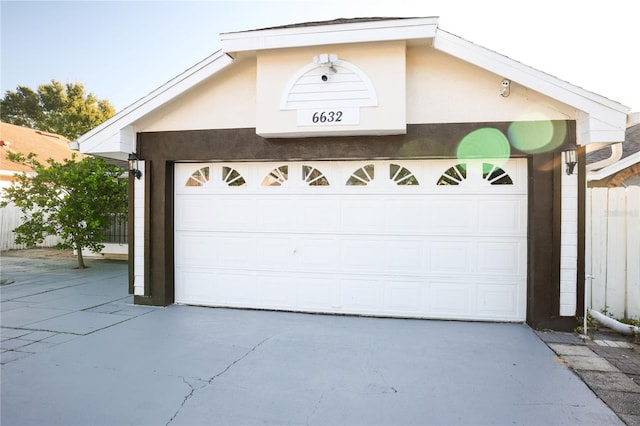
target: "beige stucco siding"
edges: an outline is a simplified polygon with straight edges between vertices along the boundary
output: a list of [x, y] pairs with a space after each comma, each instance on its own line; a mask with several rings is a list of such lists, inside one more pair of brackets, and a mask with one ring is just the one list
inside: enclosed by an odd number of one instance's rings
[[256, 74], [256, 64], [255, 57], [239, 57], [231, 66], [223, 70], [179, 96], [173, 100], [137, 122], [135, 127], [137, 132], [213, 129], [236, 128], [248, 128], [255, 127], [255, 116], [256, 94], [255, 88]]
[[[405, 124], [535, 120], [566, 120], [579, 119], [577, 110], [514, 82], [507, 98], [500, 95], [502, 77], [424, 45], [407, 47], [404, 42], [385, 42], [326, 46], [246, 53], [237, 56], [233, 64], [136, 122], [136, 132], [238, 128], [257, 128], [257, 133], [269, 136], [319, 136], [361, 134], [386, 134], [403, 133]], [[377, 105], [359, 107], [359, 125], [321, 126], [312, 127], [299, 125], [296, 121], [297, 110], [283, 109], [281, 102], [284, 92], [301, 69], [313, 63], [313, 57], [325, 53], [334, 54], [360, 69], [371, 82], [377, 97]]]
[[[258, 53], [258, 70], [257, 91], [258, 97], [257, 132], [264, 135], [303, 136], [307, 134], [311, 135], [380, 134], [403, 133], [406, 125], [405, 59], [406, 55], [406, 46], [404, 41], [321, 46], [321, 47], [263, 51]], [[312, 64], [314, 57], [323, 54], [335, 54], [339, 60], [345, 61], [362, 71], [373, 86], [377, 99], [377, 106], [363, 106], [358, 108], [360, 116], [359, 125], [309, 126], [302, 126], [297, 123], [296, 118], [297, 110], [281, 110], [281, 99], [285, 90], [301, 69]], [[308, 108], [322, 110], [321, 104], [316, 105], [310, 104]]]
[[407, 124], [428, 123], [502, 121], [509, 121], [549, 119], [577, 119], [577, 110], [518, 84], [511, 81], [510, 94], [507, 98], [500, 95], [502, 77], [429, 47], [418, 46], [409, 48], [407, 54]]

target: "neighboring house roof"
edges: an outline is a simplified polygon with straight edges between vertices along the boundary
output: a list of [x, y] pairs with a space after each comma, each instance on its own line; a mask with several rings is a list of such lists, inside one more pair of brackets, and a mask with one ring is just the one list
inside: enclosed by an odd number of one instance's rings
[[[620, 159], [612, 164], [594, 172], [588, 176], [588, 180], [600, 180], [608, 177], [624, 169], [640, 163], [640, 123], [626, 129], [625, 142], [621, 144], [622, 152]], [[601, 149], [587, 153], [586, 160], [587, 166], [611, 158], [614, 154], [612, 146], [607, 146]]]
[[74, 152], [68, 146], [68, 139], [63, 136], [10, 124], [4, 123], [0, 123], [0, 179], [5, 181], [12, 180], [15, 173], [26, 172], [28, 173], [34, 171], [26, 166], [10, 161], [6, 158], [8, 152], [18, 152], [26, 155], [32, 152], [37, 154], [37, 159], [43, 163], [50, 157], [57, 162], [61, 162], [72, 157]]
[[573, 107], [580, 112], [581, 118], [578, 122], [577, 137], [579, 145], [601, 142], [620, 142], [624, 140], [628, 107], [581, 88], [439, 29], [437, 17], [421, 18], [358, 18], [296, 24], [258, 30], [221, 34], [222, 50], [218, 51], [120, 112], [104, 123], [81, 136], [73, 146], [82, 152], [125, 160], [128, 153], [134, 151], [135, 133], [133, 126], [136, 121], [233, 63], [233, 56], [236, 52], [307, 46], [403, 40], [429, 43], [436, 49], [501, 76]]

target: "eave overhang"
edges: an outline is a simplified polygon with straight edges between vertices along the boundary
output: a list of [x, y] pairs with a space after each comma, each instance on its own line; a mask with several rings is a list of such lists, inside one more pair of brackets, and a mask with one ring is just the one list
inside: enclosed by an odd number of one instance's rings
[[578, 144], [624, 142], [628, 107], [564, 81], [439, 29], [437, 17], [417, 18], [344, 20], [338, 23], [314, 23], [251, 31], [221, 34], [222, 49], [184, 72], [123, 110], [104, 123], [78, 138], [77, 145], [81, 153], [100, 155], [126, 160], [128, 153], [135, 151], [135, 122], [233, 63], [233, 54], [237, 52], [347, 43], [377, 42], [395, 40], [404, 40], [430, 44], [436, 49], [571, 106], [577, 110]]
[[429, 17], [425, 18], [385, 19], [359, 21], [355, 22], [333, 23], [293, 26], [250, 31], [225, 33], [221, 34], [222, 50], [229, 53], [236, 52], [324, 45], [403, 40], [432, 39], [435, 35], [438, 23], [438, 17]]
[[578, 140], [579, 145], [602, 142], [624, 142], [627, 118], [630, 108], [604, 97], [588, 91], [490, 50], [482, 47], [442, 30], [438, 29], [433, 44], [434, 48], [508, 79], [513, 82], [529, 88], [566, 104], [579, 111], [579, 119], [577, 124]]
[[135, 151], [135, 131], [133, 126], [136, 121], [149, 114], [181, 94], [233, 63], [233, 59], [228, 55], [220, 50], [187, 70], [134, 103], [116, 114], [115, 116], [78, 138], [75, 145], [81, 153], [93, 154], [127, 161], [128, 153]]

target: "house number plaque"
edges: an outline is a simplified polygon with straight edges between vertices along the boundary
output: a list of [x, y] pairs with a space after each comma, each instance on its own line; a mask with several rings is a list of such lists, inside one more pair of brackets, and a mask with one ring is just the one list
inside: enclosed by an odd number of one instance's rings
[[331, 108], [327, 109], [299, 109], [297, 112], [297, 126], [325, 126], [348, 125], [358, 125], [360, 121], [359, 108]]

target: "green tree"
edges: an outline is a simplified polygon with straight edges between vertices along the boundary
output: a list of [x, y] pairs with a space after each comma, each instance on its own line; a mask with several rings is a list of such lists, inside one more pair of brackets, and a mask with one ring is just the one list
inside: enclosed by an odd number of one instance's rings
[[29, 166], [36, 172], [35, 176], [31, 177], [24, 173], [16, 175], [18, 180], [11, 186], [4, 189], [4, 199], [0, 207], [4, 207], [11, 201], [23, 212], [23, 223], [14, 230], [16, 234], [16, 243], [34, 246], [48, 235], [58, 235], [63, 241], [57, 245], [62, 248], [71, 248], [77, 251], [78, 267], [84, 270], [85, 266], [81, 249], [88, 248], [94, 252], [100, 252], [104, 246], [104, 230], [109, 226], [112, 214], [123, 213], [127, 211], [127, 180], [122, 178], [122, 169], [99, 158], [88, 157], [76, 162], [76, 154], [60, 163], [49, 158], [45, 164], [39, 162], [33, 152], [26, 156], [20, 153], [8, 153], [7, 159]]
[[0, 121], [62, 135], [73, 140], [115, 115], [115, 108], [106, 100], [100, 100], [91, 93], [85, 94], [84, 85], [77, 83], [68, 83], [64, 85], [53, 79], [50, 84], [40, 85], [37, 91], [25, 86], [18, 86], [16, 91], [6, 91], [4, 97], [0, 101]]

